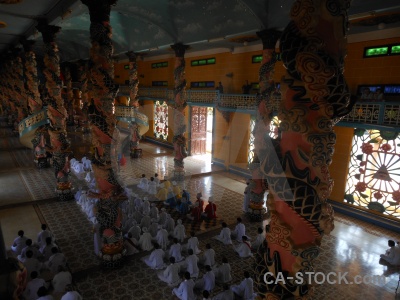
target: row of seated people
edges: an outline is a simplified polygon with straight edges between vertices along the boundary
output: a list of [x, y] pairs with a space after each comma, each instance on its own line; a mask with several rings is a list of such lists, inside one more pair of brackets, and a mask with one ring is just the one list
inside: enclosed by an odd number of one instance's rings
[[[206, 244], [206, 248], [201, 257], [196, 256], [202, 252], [199, 248], [199, 242], [193, 231], [190, 237], [185, 245], [181, 245], [177, 238], [173, 238], [173, 243], [168, 250], [164, 249], [156, 242], [153, 243], [154, 250], [147, 256], [142, 259], [150, 268], [157, 270], [157, 275], [159, 279], [167, 283], [170, 287], [175, 287], [172, 293], [180, 299], [194, 299], [194, 291], [207, 291], [203, 293], [209, 296], [214, 288], [216, 283], [224, 284], [224, 291], [220, 294], [215, 296], [213, 299], [234, 299], [233, 294], [246, 299], [253, 299], [254, 296], [252, 280], [247, 272], [245, 278], [240, 285], [236, 285], [229, 288], [228, 284], [232, 279], [230, 272], [231, 268], [226, 258], [224, 257], [220, 266], [217, 265], [215, 259], [215, 252], [212, 248], [210, 243]], [[241, 234], [245, 233], [245, 226], [238, 217], [238, 223], [232, 233], [225, 223], [219, 236], [214, 237], [226, 245], [232, 245], [232, 238], [239, 240], [237, 234]], [[252, 249], [248, 236], [242, 235], [240, 244], [233, 248], [239, 256], [244, 258], [252, 256]], [[261, 244], [265, 238], [263, 230], [259, 227], [257, 239], [253, 247], [257, 248], [256, 243]], [[205, 266], [206, 273], [200, 278], [199, 278], [199, 265]], [[186, 272], [183, 282], [179, 274]], [[185, 250], [188, 254], [186, 258], [182, 254]], [[171, 263], [167, 266], [165, 263], [165, 259]], [[228, 231], [229, 236], [225, 236]], [[137, 246], [141, 247], [140, 242]]]
[[[35, 243], [30, 239], [25, 236], [23, 230], [18, 230], [18, 237], [14, 239], [11, 249], [14, 256], [25, 266], [27, 274], [27, 284], [23, 296], [27, 300], [39, 299], [46, 294], [47, 299], [51, 299], [52, 296], [47, 294], [49, 287], [52, 289], [52, 294], [60, 296], [67, 292], [67, 296], [62, 298], [63, 300], [70, 299], [81, 299], [79, 298], [70, 298], [71, 295], [80, 295], [73, 291], [70, 286], [66, 291], [66, 287], [72, 284], [72, 278], [71, 273], [66, 270], [67, 264], [65, 256], [60, 252], [58, 247], [55, 242], [53, 234], [47, 228], [47, 224], [42, 224], [41, 229], [37, 236], [37, 239]], [[49, 282], [45, 282], [44, 276]]]

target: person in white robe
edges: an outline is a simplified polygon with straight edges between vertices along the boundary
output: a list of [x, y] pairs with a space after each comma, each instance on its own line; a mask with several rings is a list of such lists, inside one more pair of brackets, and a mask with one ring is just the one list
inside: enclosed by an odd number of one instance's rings
[[154, 220], [156, 219], [151, 219], [151, 223], [152, 222], [149, 228], [149, 231], [152, 236], [153, 240], [156, 236], [158, 231], [158, 228], [159, 224]]
[[212, 270], [211, 266], [207, 265], [206, 266], [206, 272], [201, 279], [196, 280], [195, 285], [195, 289], [202, 290], [207, 290], [210, 294], [215, 287], [215, 275]]
[[223, 243], [223, 244], [227, 245], [232, 244], [231, 236], [231, 232], [229, 228], [228, 228], [226, 223], [224, 221], [222, 224], [222, 229], [219, 235], [214, 237], [214, 239], [216, 239]]
[[230, 282], [232, 280], [231, 271], [231, 267], [229, 263], [228, 264], [228, 259], [225, 257], [223, 257], [222, 260], [222, 264], [218, 267], [214, 269], [214, 273], [216, 278], [216, 282], [225, 284], [226, 283]]
[[84, 160], [86, 161], [82, 161], [84, 169], [87, 172], [91, 172], [92, 170], [92, 165], [90, 160], [88, 159]]
[[152, 203], [150, 211], [150, 214], [149, 214], [151, 218], [156, 220], [157, 223], [159, 220], [159, 211], [155, 203]]
[[26, 256], [21, 262], [23, 263], [27, 270], [28, 278], [29, 276], [28, 281], [31, 279], [30, 276], [32, 272], [36, 271], [38, 273], [38, 277], [40, 275], [40, 271], [42, 267], [42, 263], [40, 263], [37, 259], [32, 257], [33, 255], [32, 251], [28, 250], [30, 251], [27, 251]]
[[66, 260], [65, 255], [59, 252], [57, 247], [53, 247], [52, 250], [52, 252], [53, 254], [45, 264], [48, 269], [53, 273], [57, 273], [58, 271], [58, 267], [61, 266], [65, 268], [66, 266]]
[[204, 265], [208, 265], [212, 267], [215, 265], [215, 253], [214, 249], [211, 248], [211, 244], [209, 243], [206, 244], [206, 249], [200, 259], [200, 263]]
[[393, 266], [399, 266], [400, 264], [400, 247], [398, 247], [396, 246], [394, 241], [392, 240], [388, 240], [388, 245], [390, 248], [386, 250], [386, 253], [380, 255], [381, 261], [383, 264]]
[[136, 239], [137, 240], [141, 239], [140, 238], [141, 233], [141, 229], [137, 224], [135, 220], [133, 220], [132, 223], [132, 227], [128, 230], [128, 234], [130, 233], [132, 234], [132, 238]]
[[143, 216], [141, 213], [139, 208], [137, 207], [136, 206], [132, 215], [133, 219], [138, 223], [136, 224], [140, 224]]
[[236, 239], [239, 242], [243, 241], [242, 240], [242, 236], [245, 236], [246, 234], [245, 226], [242, 222], [242, 220], [239, 216], [239, 218], [237, 218], [237, 224], [235, 228], [232, 232], [232, 238]]
[[256, 251], [262, 245], [265, 240], [265, 233], [264, 235], [263, 230], [260, 226], [257, 231], [258, 231], [258, 234], [255, 241], [252, 244], [252, 249]]
[[163, 250], [166, 250], [169, 244], [168, 233], [166, 229], [165, 229], [161, 227], [163, 226], [159, 225], [157, 234], [155, 238], [155, 239], [160, 246]]
[[159, 215], [159, 224], [163, 226], [164, 226], [167, 218], [167, 214], [168, 215], [165, 208], [161, 208], [161, 211]]
[[53, 240], [54, 242], [54, 237], [52, 233], [47, 229], [47, 225], [46, 224], [42, 224], [41, 227], [42, 231], [38, 233], [37, 239], [37, 243], [39, 247], [39, 248], [46, 245], [46, 239], [47, 237], [51, 237]]
[[65, 291], [66, 286], [72, 284], [72, 276], [70, 272], [66, 271], [64, 267], [60, 266], [59, 265], [58, 272], [54, 277], [52, 281], [52, 285], [54, 289], [53, 293], [64, 293]]
[[176, 287], [181, 281], [180, 276], [179, 278], [180, 265], [179, 265], [175, 263], [175, 259], [173, 256], [169, 258], [170, 263], [165, 270], [157, 272], [157, 275], [160, 280], [166, 283], [171, 287]]
[[72, 168], [77, 175], [79, 175], [85, 173], [84, 166], [82, 163], [78, 162], [74, 164], [73, 168]]
[[185, 270], [191, 274], [189, 275], [193, 278], [197, 278], [199, 276], [199, 272], [198, 261], [199, 261], [198, 257], [194, 254], [192, 249], [189, 249], [188, 252], [189, 255], [187, 256], [183, 265], [182, 264], [182, 269]]
[[25, 243], [26, 246], [22, 249], [21, 254], [17, 256], [18, 260], [22, 261], [26, 256], [26, 252], [30, 250], [31, 251], [33, 252], [33, 258], [39, 258], [41, 255], [38, 248], [34, 246], [33, 247], [33, 243], [31, 239], [27, 239]]
[[175, 223], [174, 219], [168, 214], [167, 217], [164, 227], [167, 231], [169, 235], [173, 236], [174, 235]]
[[173, 242], [174, 242], [171, 246], [169, 250], [169, 257], [174, 257], [176, 263], [180, 262], [184, 260], [184, 258], [182, 255], [182, 248], [180, 243], [179, 243], [178, 239], [174, 238]]
[[22, 249], [26, 247], [26, 241], [28, 238], [24, 236], [24, 232], [23, 230], [19, 230], [18, 233], [18, 237], [14, 239], [11, 249], [13, 252], [15, 256], [17, 256], [21, 254]]
[[212, 298], [212, 300], [234, 300], [235, 298], [233, 291], [231, 290], [229, 285], [228, 284], [224, 284], [223, 287], [223, 291]]
[[242, 236], [242, 241], [239, 245], [235, 247], [235, 251], [237, 252], [240, 257], [245, 258], [252, 256], [253, 256], [252, 251], [251, 244], [248, 240], [247, 236]]
[[98, 219], [94, 219], [93, 227], [92, 227], [94, 246], [94, 251], [97, 256], [100, 254], [101, 249], [103, 245], [100, 230], [101, 225], [100, 224], [97, 220]]
[[25, 290], [23, 294], [24, 295], [24, 299], [29, 300], [35, 300], [38, 298], [37, 293], [38, 289], [43, 286], [47, 288], [48, 288], [48, 285], [43, 278], [38, 278], [38, 273], [34, 270], [30, 275], [31, 279], [32, 280], [27, 283]]
[[182, 300], [196, 300], [193, 289], [195, 284], [193, 280], [192, 281], [191, 276], [189, 272], [185, 272], [184, 279], [184, 281], [180, 284], [178, 288], [174, 288], [172, 292], [172, 294]]
[[61, 300], [83, 300], [83, 298], [77, 291], [73, 290], [73, 286], [72, 285], [68, 285], [65, 290], [67, 292], [62, 296]]
[[192, 249], [193, 251], [196, 255], [200, 253], [201, 253], [201, 251], [198, 246], [199, 246], [199, 242], [197, 236], [196, 238], [195, 233], [193, 230], [191, 233], [191, 237], [189, 238], [187, 243], [184, 248], [186, 249], [184, 250]]
[[151, 219], [149, 215], [144, 215], [140, 223], [140, 227], [143, 229], [143, 227], [149, 228], [151, 224]]
[[51, 248], [52, 249], [53, 247], [57, 247], [53, 242], [51, 237], [47, 237], [46, 240], [46, 245], [41, 247], [39, 250], [43, 259], [43, 261], [48, 261], [52, 254]]
[[255, 299], [256, 295], [254, 292], [253, 287], [253, 281], [248, 271], [244, 271], [244, 279], [239, 285], [235, 285], [231, 287], [231, 289], [234, 293], [235, 294], [242, 299], [247, 300], [251, 300]]
[[134, 239], [131, 233], [128, 233], [126, 238], [124, 238], [124, 244], [126, 251], [127, 249], [126, 255], [129, 256], [135, 254], [139, 252], [138, 245], [139, 245], [138, 240]]
[[151, 235], [146, 227], [143, 227], [142, 229], [143, 233], [140, 238], [139, 243], [140, 246], [143, 251], [151, 251], [153, 248], [152, 238]]
[[148, 201], [148, 197], [144, 197], [144, 199], [142, 207], [142, 214], [145, 215], [150, 215], [150, 211], [151, 207], [150, 206], [150, 202]]
[[149, 182], [148, 185], [148, 190], [147, 192], [151, 195], [156, 195], [157, 193], [157, 183], [154, 181], [154, 177], [151, 177]]
[[182, 220], [178, 218], [176, 227], [174, 229], [174, 235], [172, 235], [176, 238], [182, 243], [186, 237], [186, 230], [184, 225], [182, 224]]
[[160, 185], [160, 180], [157, 173], [155, 173], [154, 176], [154, 180], [156, 183], [158, 188]]
[[134, 200], [134, 204], [136, 208], [137, 208], [139, 212], [142, 210], [143, 200], [141, 198], [137, 197]]
[[145, 174], [142, 174], [142, 176], [139, 182], [138, 187], [138, 188], [142, 189], [142, 190], [147, 192], [148, 188], [148, 179], [147, 179]]
[[53, 296], [49, 294], [47, 288], [43, 286], [42, 288], [41, 286], [37, 292], [37, 296], [38, 296], [37, 300], [54, 300]]
[[96, 178], [95, 180], [94, 172], [91, 171], [87, 173], [85, 177], [85, 181], [87, 182], [89, 188], [94, 188], [96, 185]]
[[250, 203], [250, 198], [251, 192], [250, 183], [248, 180], [246, 183], [246, 187], [244, 191], [243, 209], [243, 212], [247, 213], [248, 208]]
[[143, 259], [142, 259], [146, 264], [148, 266], [153, 269], [159, 270], [165, 268], [165, 265], [163, 260], [165, 256], [165, 252], [161, 249], [160, 250], [160, 245], [157, 244], [159, 243], [154, 243], [154, 249], [149, 256], [143, 257]]

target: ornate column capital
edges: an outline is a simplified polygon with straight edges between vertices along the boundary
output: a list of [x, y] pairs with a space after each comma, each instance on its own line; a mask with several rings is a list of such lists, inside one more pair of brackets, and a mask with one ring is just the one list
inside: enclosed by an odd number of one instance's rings
[[282, 32], [277, 30], [273, 28], [269, 29], [265, 29], [261, 31], [256, 32], [257, 36], [262, 40], [263, 45], [263, 49], [275, 49], [275, 45], [277, 41], [280, 37], [282, 33]]
[[136, 62], [137, 60], [140, 56], [140, 54], [138, 53], [133, 52], [135, 51], [129, 51], [125, 53], [128, 58], [130, 62]]
[[90, 19], [92, 23], [100, 23], [106, 21], [107, 23], [110, 19], [110, 16], [111, 6], [116, 4], [118, 0], [81, 0], [82, 3], [88, 7], [90, 15]]
[[184, 57], [185, 53], [186, 50], [189, 49], [190, 46], [188, 45], [184, 45], [181, 43], [177, 43], [175, 44], [170, 46], [175, 52], [175, 56], [178, 57]]
[[60, 32], [61, 28], [61, 27], [47, 24], [47, 21], [43, 20], [40, 20], [38, 26], [37, 24], [36, 28], [42, 35], [44, 43], [51, 43], [55, 41], [56, 35], [56, 34]]

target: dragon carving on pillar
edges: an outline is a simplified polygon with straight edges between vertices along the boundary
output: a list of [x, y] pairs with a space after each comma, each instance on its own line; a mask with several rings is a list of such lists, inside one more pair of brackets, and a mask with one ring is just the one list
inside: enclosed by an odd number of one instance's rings
[[37, 69], [36, 57], [33, 50], [33, 46], [35, 42], [31, 40], [26, 40], [22, 42], [24, 48], [25, 56], [25, 79], [26, 77], [25, 86], [25, 92], [28, 99], [29, 112], [32, 114], [39, 112], [42, 108], [42, 101], [40, 97], [39, 88], [38, 90], [39, 84]]
[[187, 105], [186, 98], [186, 93], [185, 64], [184, 55], [189, 46], [178, 43], [171, 46], [175, 53], [174, 80], [174, 128], [173, 126], [174, 134], [173, 140], [174, 152], [174, 169], [176, 179], [179, 180], [183, 179], [184, 173], [184, 160], [187, 156], [186, 143], [186, 138], [184, 135], [186, 131], [186, 127], [184, 111]]
[[49, 25], [42, 21], [38, 24], [37, 28], [42, 34], [45, 50], [43, 75], [45, 76], [45, 86], [47, 90], [47, 114], [50, 121], [50, 125], [48, 131], [50, 138], [50, 147], [46, 150], [52, 154], [53, 164], [55, 175], [57, 182], [57, 192], [60, 200], [69, 200], [73, 199], [72, 189], [72, 185], [69, 179], [69, 168], [70, 142], [67, 138], [66, 124], [67, 114], [61, 92], [62, 84], [60, 77], [60, 61], [58, 53], [58, 47], [55, 38], [61, 28], [57, 26]]
[[91, 65], [90, 70], [92, 86], [92, 103], [88, 109], [88, 117], [92, 134], [92, 139], [95, 152], [92, 165], [99, 192], [97, 196], [99, 200], [96, 216], [100, 226], [100, 233], [105, 241], [101, 250], [100, 257], [103, 265], [107, 267], [115, 267], [120, 265], [125, 252], [122, 233], [121, 214], [118, 201], [123, 191], [117, 180], [112, 163], [117, 159], [115, 146], [119, 140], [119, 132], [116, 126], [116, 119], [113, 112], [114, 106], [114, 100], [118, 92], [119, 87], [113, 81], [114, 76], [113, 45], [111, 38], [112, 34], [112, 28], [110, 22], [111, 5], [115, 4], [117, 0], [81, 0], [89, 9], [91, 23], [90, 28], [90, 34], [92, 46], [90, 52]]
[[[351, 111], [353, 104], [343, 74], [344, 57], [346, 53], [347, 11], [350, 5], [350, 0], [298, 0], [293, 3], [290, 15], [291, 21], [280, 36], [281, 57], [287, 72], [281, 82], [282, 100], [278, 113], [280, 122], [278, 138], [273, 139], [266, 135], [257, 142], [261, 170], [268, 182], [269, 192], [267, 203], [270, 214], [270, 221], [266, 235], [266, 243], [259, 249], [257, 270], [257, 285], [259, 294], [263, 294], [265, 299], [308, 299], [312, 293], [312, 289], [307, 282], [298, 285], [294, 280], [286, 278], [296, 274], [313, 271], [313, 261], [319, 254], [319, 246], [324, 234], [329, 234], [334, 228], [333, 208], [326, 202], [333, 186], [328, 167], [331, 163], [336, 139], [333, 127], [340, 119]], [[271, 113], [267, 105], [258, 108], [267, 116]], [[285, 283], [274, 281], [280, 275], [285, 276]], [[264, 124], [264, 131], [268, 132], [269, 124]]]

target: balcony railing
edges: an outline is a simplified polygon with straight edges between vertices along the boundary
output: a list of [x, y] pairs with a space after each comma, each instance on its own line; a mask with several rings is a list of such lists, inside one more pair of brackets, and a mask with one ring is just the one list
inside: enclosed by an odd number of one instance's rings
[[[400, 127], [400, 102], [364, 102], [355, 104], [350, 114], [343, 118], [341, 122], [361, 124], [360, 123], [375, 125], [394, 127]], [[186, 101], [193, 104], [208, 104], [216, 107], [222, 110], [232, 111], [234, 110], [251, 113], [255, 113], [256, 109], [256, 95], [252, 94], [221, 94], [216, 90], [186, 90]], [[139, 97], [143, 99], [174, 101], [174, 93], [172, 89], [148, 88], [139, 88]], [[270, 100], [274, 112], [278, 111], [281, 99], [279, 94], [274, 94]], [[127, 91], [126, 87], [122, 87], [123, 91]]]

